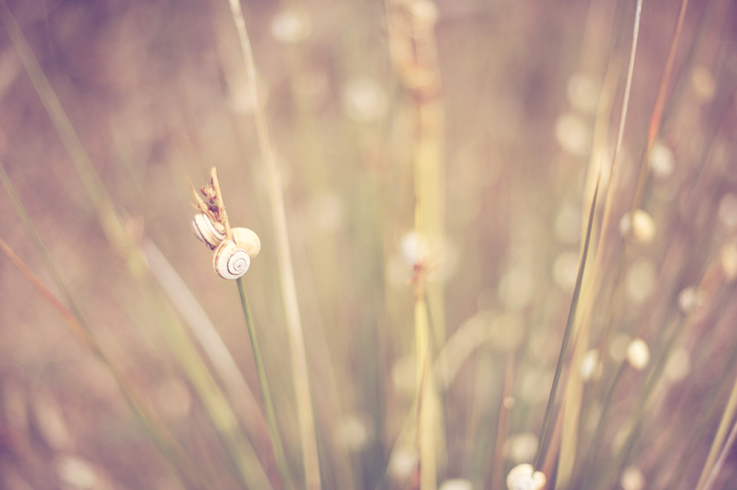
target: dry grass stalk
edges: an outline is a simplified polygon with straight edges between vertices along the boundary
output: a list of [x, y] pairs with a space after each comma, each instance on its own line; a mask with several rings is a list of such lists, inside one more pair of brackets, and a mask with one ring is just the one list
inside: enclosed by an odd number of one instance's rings
[[[445, 342], [442, 280], [430, 280], [428, 276], [433, 262], [442, 257], [444, 218], [444, 174], [443, 163], [444, 117], [440, 95], [440, 78], [434, 29], [438, 14], [436, 5], [431, 0], [412, 0], [408, 1], [387, 1], [389, 28], [389, 46], [395, 70], [410, 98], [413, 115], [412, 153], [415, 183], [415, 230], [418, 247], [413, 282], [415, 290], [415, 357], [420, 399], [418, 408], [417, 439], [419, 450], [419, 489], [434, 490], [437, 484], [438, 458], [444, 456], [442, 412], [435, 378], [427, 367], [433, 365], [433, 349]], [[431, 325], [429, 311], [433, 312]]]

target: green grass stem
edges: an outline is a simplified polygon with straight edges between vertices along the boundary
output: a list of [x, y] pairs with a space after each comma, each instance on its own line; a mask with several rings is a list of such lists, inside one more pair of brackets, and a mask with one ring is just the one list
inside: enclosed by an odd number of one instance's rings
[[261, 409], [231, 353], [222, 338], [193, 293], [189, 289], [181, 277], [156, 245], [151, 240], [144, 240], [142, 248], [152, 274], [186, 323], [222, 382], [238, 416], [247, 429], [253, 432], [252, 437], [267, 436], [261, 429], [266, 428], [266, 420]]
[[0, 18], [5, 26], [18, 55], [79, 175], [96, 211], [101, 225], [108, 239], [116, 250], [126, 261], [145, 299], [151, 302], [163, 334], [202, 401], [215, 430], [230, 459], [235, 478], [244, 486], [271, 489], [270, 482], [253, 448], [239, 429], [237, 419], [229, 403], [175, 314], [155, 286], [142, 251], [127, 232], [110, 196], [107, 192], [76, 132], [7, 4], [3, 0], [0, 4]]
[[584, 276], [594, 219], [594, 214], [598, 193], [598, 179], [597, 181], [588, 218], [586, 235], [579, 263], [576, 281], [560, 351], [552, 384], [539, 437], [537, 450], [533, 462], [534, 469], [539, 470], [546, 450], [545, 446], [549, 436], [549, 428], [554, 410], [556, 396], [572, 332]]
[[244, 285], [242, 277], [237, 279], [237, 283], [241, 302], [254, 357], [260, 384], [264, 400], [268, 429], [276, 459], [284, 488], [290, 489], [293, 488], [292, 480], [289, 471], [275, 415], [271, 394], [260, 350]]
[[244, 16], [239, 0], [229, 0], [232, 17], [237, 30], [248, 79], [248, 88], [253, 105], [259, 146], [268, 178], [268, 192], [274, 226], [277, 258], [291, 353], [292, 370], [296, 400], [304, 469], [305, 485], [307, 490], [318, 490], [322, 488], [319, 457], [313, 405], [311, 398], [306, 350], [290, 249], [281, 175], [278, 168], [257, 84], [255, 63]]

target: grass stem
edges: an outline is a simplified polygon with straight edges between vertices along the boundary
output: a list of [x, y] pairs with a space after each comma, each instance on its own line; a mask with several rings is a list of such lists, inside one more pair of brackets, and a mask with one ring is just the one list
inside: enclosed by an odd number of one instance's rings
[[[736, 381], [731, 392], [716, 434], [714, 437], [712, 444], [695, 490], [706, 490], [708, 487], [708, 480], [711, 480], [715, 470], [719, 472], [715, 465], [717, 464], [717, 457], [719, 449], [723, 444], [729, 422], [734, 418], [734, 415], [737, 410], [737, 381]], [[731, 445], [728, 441], [725, 447]], [[732, 432], [735, 432], [733, 427]], [[729, 437], [732, 437], [731, 432]]]
[[72, 312], [55, 297], [41, 282], [4, 241], [0, 238], [0, 249], [39, 293], [50, 306], [60, 314], [72, 332], [107, 368], [112, 375], [129, 407], [164, 456], [171, 464], [177, 472], [182, 482], [195, 489], [210, 489], [210, 486], [186, 453], [143, 399], [124, 378], [120, 372], [105, 353], [83, 318], [77, 317], [78, 311]]
[[581, 291], [587, 256], [590, 243], [598, 192], [598, 179], [597, 181], [589, 213], [586, 236], [579, 263], [578, 272], [562, 343], [551, 389], [547, 404], [542, 426], [540, 431], [538, 447], [533, 462], [533, 467], [539, 471], [545, 451], [545, 445], [549, 436], [549, 427], [552, 417], [554, 409], [557, 390], [560, 380], [575, 317], [579, 298]]
[[237, 419], [228, 401], [177, 317], [154, 284], [144, 253], [123, 225], [123, 221], [72, 124], [11, 11], [5, 1], [0, 1], [0, 19], [6, 28], [16, 51], [66, 150], [71, 159], [97, 214], [99, 222], [109, 241], [119, 255], [124, 258], [145, 300], [150, 301], [162, 332], [203, 403], [212, 424], [230, 460], [230, 466], [235, 478], [244, 485], [268, 489], [271, 485], [252, 446], [239, 430]]
[[284, 488], [291, 489], [293, 487], [277, 424], [271, 395], [260, 350], [244, 285], [242, 277], [237, 279], [237, 283], [242, 306], [256, 366], [260, 384], [263, 394], [268, 428], [271, 440], [278, 466]]
[[727, 457], [737, 438], [737, 422], [735, 422], [732, 427], [727, 440], [722, 449], [717, 460], [712, 469], [703, 487], [703, 490], [711, 490], [721, 469], [722, 468]]
[[256, 127], [261, 154], [264, 161], [268, 178], [269, 199], [274, 226], [281, 285], [290, 343], [292, 368], [296, 398], [306, 490], [317, 490], [322, 487], [318, 449], [313, 407], [310, 392], [307, 361], [302, 323], [300, 315], [293, 267], [290, 250], [282, 184], [257, 85], [255, 63], [244, 16], [238, 0], [229, 0], [232, 17], [238, 33], [248, 79], [248, 87], [253, 104]]

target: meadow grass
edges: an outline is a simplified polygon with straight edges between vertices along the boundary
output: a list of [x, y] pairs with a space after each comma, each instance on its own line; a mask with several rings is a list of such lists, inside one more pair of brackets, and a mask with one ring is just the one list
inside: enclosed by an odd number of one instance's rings
[[[733, 164], [736, 78], [732, 1], [723, 0], [664, 3], [595, 0], [554, 6], [530, 1], [484, 3], [417, 0], [330, 3], [322, 0], [273, 4], [221, 0], [203, 5], [97, 5], [0, 3], [4, 49], [0, 54], [0, 179], [3, 183], [0, 293], [3, 297], [0, 369], [0, 488], [501, 489], [727, 489], [736, 474], [732, 448], [737, 437], [737, 338], [734, 334], [737, 263], [737, 176]], [[237, 282], [220, 279], [212, 269], [212, 251], [192, 237], [187, 177], [199, 187], [212, 174], [211, 203], [229, 241], [235, 226], [255, 229], [264, 248]]]

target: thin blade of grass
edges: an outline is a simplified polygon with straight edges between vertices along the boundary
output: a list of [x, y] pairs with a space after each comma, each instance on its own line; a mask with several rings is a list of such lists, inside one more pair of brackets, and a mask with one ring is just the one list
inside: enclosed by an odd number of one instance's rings
[[[130, 243], [121, 221], [117, 217], [112, 200], [103, 190], [103, 185], [95, 171], [91, 161], [59, 100], [44, 73], [15, 18], [7, 5], [6, 0], [1, 0], [0, 5], [0, 18], [7, 31], [25, 69], [60, 138], [82, 181], [84, 188], [91, 198], [105, 233], [112, 242], [130, 247]], [[129, 261], [129, 266], [133, 268], [142, 265], [134, 261]]]
[[588, 251], [591, 239], [591, 233], [593, 228], [594, 216], [599, 186], [599, 180], [597, 179], [588, 219], [586, 235], [579, 263], [578, 271], [567, 322], [565, 329], [561, 348], [553, 380], [539, 437], [538, 447], [533, 461], [533, 465], [536, 470], [539, 470], [546, 450], [545, 446], [547, 442], [550, 422], [553, 414], [557, 389], [559, 384], [571, 334], [574, 320], [582, 287], [584, 272], [587, 261]]
[[647, 179], [650, 155], [660, 130], [666, 99], [667, 88], [670, 84], [673, 66], [675, 61], [675, 56], [683, 25], [688, 4], [688, 0], [682, 0], [679, 14], [671, 43], [668, 57], [658, 91], [655, 104], [651, 116], [647, 136], [646, 148], [643, 155], [638, 176], [635, 193], [631, 209], [632, 213], [639, 208]]
[[[627, 71], [614, 152], [613, 153], [607, 183], [602, 217], [598, 237], [595, 257], [591, 276], [592, 287], [589, 293], [589, 301], [584, 303], [583, 320], [588, 322], [595, 299], [601, 286], [601, 272], [603, 268], [604, 252], [606, 242], [604, 239], [609, 231], [615, 193], [618, 183], [618, 158], [621, 148], [628, 111], [639, 36], [642, 6], [642, 0], [637, 0], [633, 25], [632, 38], [627, 67]], [[613, 85], [614, 79], [609, 77], [617, 72], [616, 64], [610, 63], [604, 95], [611, 93], [607, 88]], [[605, 328], [598, 345], [603, 345], [602, 339], [606, 342], [609, 328]], [[591, 471], [582, 476], [587, 479], [591, 475]], [[601, 114], [602, 104], [600, 104], [598, 118]], [[590, 453], [586, 458], [593, 458]], [[606, 104], [610, 102], [607, 96]]]
[[718, 459], [714, 465], [711, 471], [708, 479], [704, 485], [703, 490], [711, 490], [716, 480], [717, 475], [720, 472], [729, 453], [732, 448], [737, 437], [737, 422], [733, 424], [733, 425], [728, 438], [721, 451]]
[[159, 316], [158, 321], [164, 335], [203, 403], [214, 428], [232, 463], [234, 475], [244, 485], [267, 489], [271, 488], [270, 482], [253, 448], [239, 430], [237, 420], [226, 398], [182, 326], [171, 309], [154, 286], [143, 253], [126, 231], [111, 199], [95, 170], [89, 157], [12, 13], [4, 1], [0, 1], [0, 17], [22, 62], [70, 157], [96, 210], [101, 225], [108, 239], [126, 261], [145, 298], [153, 303], [153, 308]]
[[637, 0], [635, 15], [633, 25], [633, 32], [630, 53], [628, 61], [627, 72], [615, 147], [612, 157], [602, 221], [599, 236], [599, 246], [602, 247], [604, 243], [603, 239], [609, 231], [615, 191], [618, 183], [617, 178], [619, 174], [617, 165], [622, 143], [629, 105], [630, 96], [640, 28], [642, 4], [642, 0]]
[[237, 284], [252, 349], [264, 400], [269, 433], [277, 462], [281, 476], [283, 486], [288, 489], [293, 488], [292, 480], [289, 471], [280, 436], [273, 406], [273, 403], [265, 370], [249, 306], [242, 277], [237, 279]]
[[[711, 485], [707, 482], [713, 479], [712, 477], [714, 470], [718, 470], [716, 466], [717, 458], [720, 452], [720, 447], [724, 451], [723, 445], [725, 437], [727, 437], [727, 430], [737, 411], [737, 380], [735, 382], [715, 435], [696, 487], [696, 490], [705, 490]], [[726, 446], [732, 446], [728, 442]], [[735, 432], [733, 427], [732, 432]]]
[[10, 260], [27, 280], [51, 307], [59, 313], [74, 335], [103, 363], [113, 376], [130, 409], [144, 427], [148, 436], [153, 440], [161, 452], [173, 467], [183, 481], [194, 488], [208, 489], [207, 481], [181, 447], [154, 413], [146, 404], [141, 397], [123, 377], [101, 348], [88, 326], [79, 319], [49, 291], [4, 241], [0, 238], [0, 249]]
[[296, 399], [306, 489], [311, 490], [319, 490], [322, 486], [320, 470], [320, 463], [315, 426], [314, 411], [311, 399], [306, 351], [289, 243], [282, 183], [266, 122], [257, 85], [255, 63], [244, 16], [238, 0], [228, 0], [233, 18], [238, 34], [248, 79], [248, 88], [254, 107], [255, 120], [260, 150], [266, 168], [268, 179], [269, 200], [273, 219], [282, 293], [290, 343], [292, 369]]
[[[574, 355], [571, 363], [573, 369], [566, 385], [565, 403], [562, 414], [561, 445], [556, 476], [556, 487], [566, 488], [574, 472], [577, 459], [581, 413], [583, 409], [583, 384], [578, 367], [589, 344], [592, 324], [591, 317], [601, 284], [601, 271], [603, 267], [603, 237], [599, 231], [593, 233], [592, 247], [595, 251], [589, 271], [584, 277], [585, 284], [582, 288], [581, 305], [574, 324]], [[589, 176], [587, 180], [590, 186], [590, 192], [584, 192], [585, 203], [593, 203], [593, 196], [598, 179], [602, 172], [603, 160], [596, 148], [604, 148], [609, 126], [607, 121], [611, 112], [617, 76], [621, 66], [616, 60], [610, 60], [598, 105], [592, 147], [592, 153], [588, 167]], [[553, 464], [552, 458], [546, 458], [544, 469]], [[584, 240], [586, 231], [582, 229], [582, 244]]]
[[578, 446], [578, 431], [581, 413], [581, 405], [583, 397], [583, 383], [579, 367], [584, 351], [584, 347], [588, 341], [588, 335], [586, 338], [580, 337], [576, 340], [571, 363], [571, 370], [565, 387], [564, 402], [561, 408], [561, 426], [560, 456], [558, 460], [558, 469], [556, 473], [556, 488], [566, 488], [571, 478], [575, 463]]
[[510, 407], [506, 403], [507, 397], [511, 396], [514, 378], [515, 358], [514, 353], [509, 353], [507, 357], [500, 401], [499, 417], [497, 423], [497, 427], [496, 438], [492, 460], [492, 466], [490, 488], [502, 488], [505, 480], [503, 472], [505, 455], [504, 454], [504, 447], [507, 437], [509, 422]]
[[[195, 297], [180, 276], [161, 251], [151, 240], [144, 239], [142, 247], [152, 274], [161, 287], [165, 291], [196, 338], [221, 379], [238, 415], [245, 423], [247, 429], [260, 433], [266, 428], [266, 419], [228, 348], [220, 335]], [[257, 439], [262, 436], [254, 434]]]
[[[4, 163], [0, 161], [0, 180], [11, 199], [16, 210], [16, 214], [20, 217], [27, 231], [35, 243], [37, 248], [41, 254], [47, 269], [51, 274], [54, 281], [61, 291], [70, 308], [77, 318], [82, 318], [81, 311], [74, 300], [69, 290], [58, 269], [51, 258], [49, 253], [31, 219], [21, 201], [6, 171]], [[82, 326], [86, 328], [86, 322], [82, 321]]]
[[[415, 192], [414, 226], [417, 242], [415, 258], [414, 294], [415, 356], [417, 380], [422, 386], [418, 418], [418, 438], [420, 461], [420, 490], [434, 490], [437, 485], [438, 470], [446, 450], [443, 438], [444, 424], [436, 379], [424, 370], [424, 366], [433, 366], [433, 346], [445, 343], [445, 310], [442, 278], [429, 276], [432, 261], [442, 257], [444, 221], [444, 167], [443, 163], [444, 125], [440, 74], [435, 36], [436, 6], [431, 2], [426, 3], [427, 11], [423, 16], [402, 2], [387, 1], [389, 47], [394, 69], [405, 91], [411, 96], [412, 126], [411, 153]], [[434, 320], [430, 323], [430, 309]]]
[[416, 294], [415, 306], [416, 358], [416, 370], [418, 378], [419, 388], [417, 418], [417, 443], [420, 460], [420, 490], [430, 490], [435, 488], [437, 476], [437, 458], [436, 443], [437, 431], [436, 408], [438, 401], [435, 379], [433, 375], [433, 370], [429, 368], [431, 364], [430, 324], [424, 294]]
[[[648, 404], [655, 391], [655, 387], [660, 379], [666, 365], [667, 355], [680, 336], [686, 323], [682, 318], [673, 329], [674, 331], [664, 344], [661, 355], [655, 362], [650, 374], [634, 409], [628, 421], [624, 426], [630, 428], [624, 442], [614, 457], [608, 458], [607, 463], [601, 473], [596, 475], [596, 484], [590, 488], [605, 488], [625, 465], [637, 439], [641, 433], [641, 429], [647, 410]], [[627, 365], [623, 363], [618, 372], [618, 376], [612, 387], [612, 393], [622, 372]], [[595, 475], [589, 474], [589, 483]], [[607, 400], [607, 407], [612, 403]], [[598, 423], [603, 424], [602, 419]]]
[[246, 421], [251, 429], [259, 429], [267, 427], [264, 415], [246, 382], [233, 357], [218, 332], [197, 300], [182, 279], [157, 246], [151, 240], [144, 240], [142, 248], [152, 274], [160, 286], [167, 294], [197, 339], [222, 381], [241, 418]]

